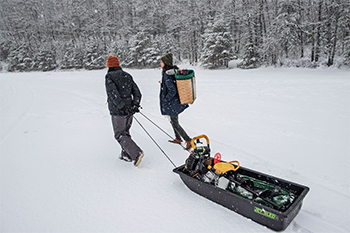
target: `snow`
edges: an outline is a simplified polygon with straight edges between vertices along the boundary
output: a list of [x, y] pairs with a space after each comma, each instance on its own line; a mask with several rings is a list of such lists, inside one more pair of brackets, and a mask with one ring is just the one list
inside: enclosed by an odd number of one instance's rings
[[[271, 230], [190, 191], [176, 174], [172, 172], [173, 166], [135, 121], [131, 131], [133, 137], [146, 154], [142, 162], [136, 169], [132, 164], [119, 160], [120, 147], [113, 137], [111, 121], [107, 108], [104, 81], [106, 70], [33, 73], [0, 73], [1, 129], [0, 133], [1, 165], [0, 175], [1, 183], [1, 232], [232, 232], [271, 232]], [[197, 86], [197, 100], [180, 117], [180, 122], [191, 137], [206, 134], [209, 138], [213, 156], [220, 151], [223, 160], [238, 160], [242, 166], [308, 186], [310, 191], [304, 200], [301, 211], [285, 231], [293, 233], [349, 232], [350, 188], [349, 175], [350, 106], [349, 71], [333, 69], [261, 68], [253, 70], [205, 70], [195, 66]], [[160, 69], [136, 70], [125, 70], [130, 72], [141, 89], [143, 113], [172, 135], [172, 129], [167, 119], [160, 114], [158, 101]], [[182, 165], [189, 153], [176, 145], [167, 142], [169, 138], [140, 114], [135, 114], [138, 119], [177, 166]]]

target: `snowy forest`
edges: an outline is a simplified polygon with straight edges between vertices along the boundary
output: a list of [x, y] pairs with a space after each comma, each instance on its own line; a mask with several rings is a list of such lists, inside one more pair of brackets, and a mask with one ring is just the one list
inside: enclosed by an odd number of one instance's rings
[[117, 55], [120, 59], [122, 66], [133, 68], [149, 68], [158, 67], [160, 57], [168, 52], [172, 52], [176, 58], [176, 63], [185, 62], [193, 64], [200, 64], [211, 69], [227, 67], [230, 60], [240, 60], [238, 67], [245, 69], [263, 66], [282, 66], [305, 67], [334, 66], [338, 67], [350, 65], [350, 4], [348, 0], [181, 0], [175, 1], [153, 0], [148, 1], [137, 0], [0, 0], [0, 69], [8, 72], [29, 71], [47, 71], [57, 69], [98, 69], [105, 68], [107, 55]]

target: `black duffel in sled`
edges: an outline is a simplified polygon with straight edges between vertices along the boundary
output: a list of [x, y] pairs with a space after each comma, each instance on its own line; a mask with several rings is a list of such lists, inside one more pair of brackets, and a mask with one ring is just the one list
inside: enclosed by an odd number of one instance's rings
[[[173, 171], [179, 175], [188, 188], [195, 192], [244, 216], [252, 220], [276, 231], [284, 231], [301, 209], [303, 199], [309, 191], [308, 187], [265, 174], [242, 167], [240, 165], [238, 161], [222, 162], [217, 154], [214, 158], [210, 157], [210, 153], [209, 140], [207, 136], [202, 135], [192, 139], [191, 144], [192, 148], [191, 152], [184, 165], [176, 168]], [[201, 138], [205, 138], [207, 146], [197, 146]]]

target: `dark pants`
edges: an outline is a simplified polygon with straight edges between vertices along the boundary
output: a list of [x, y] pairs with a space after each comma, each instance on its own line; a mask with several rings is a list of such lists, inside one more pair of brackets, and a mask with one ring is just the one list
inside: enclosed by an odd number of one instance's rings
[[142, 151], [138, 145], [131, 139], [130, 130], [132, 123], [133, 119], [133, 115], [129, 116], [124, 116], [112, 115], [112, 123], [114, 132], [114, 136], [120, 145], [123, 151], [124, 150], [134, 161], [137, 157]]
[[170, 116], [170, 122], [173, 128], [175, 135], [176, 139], [182, 140], [180, 139], [182, 138], [186, 141], [190, 141], [191, 139], [187, 134], [184, 129], [180, 126], [178, 118], [178, 115], [172, 115], [174, 116]]

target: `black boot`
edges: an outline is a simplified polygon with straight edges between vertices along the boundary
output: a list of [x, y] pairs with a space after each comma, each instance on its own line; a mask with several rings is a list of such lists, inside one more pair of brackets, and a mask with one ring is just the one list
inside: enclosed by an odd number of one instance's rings
[[126, 151], [122, 150], [120, 155], [119, 159], [123, 160], [127, 162], [132, 162], [132, 158], [128, 155]]

